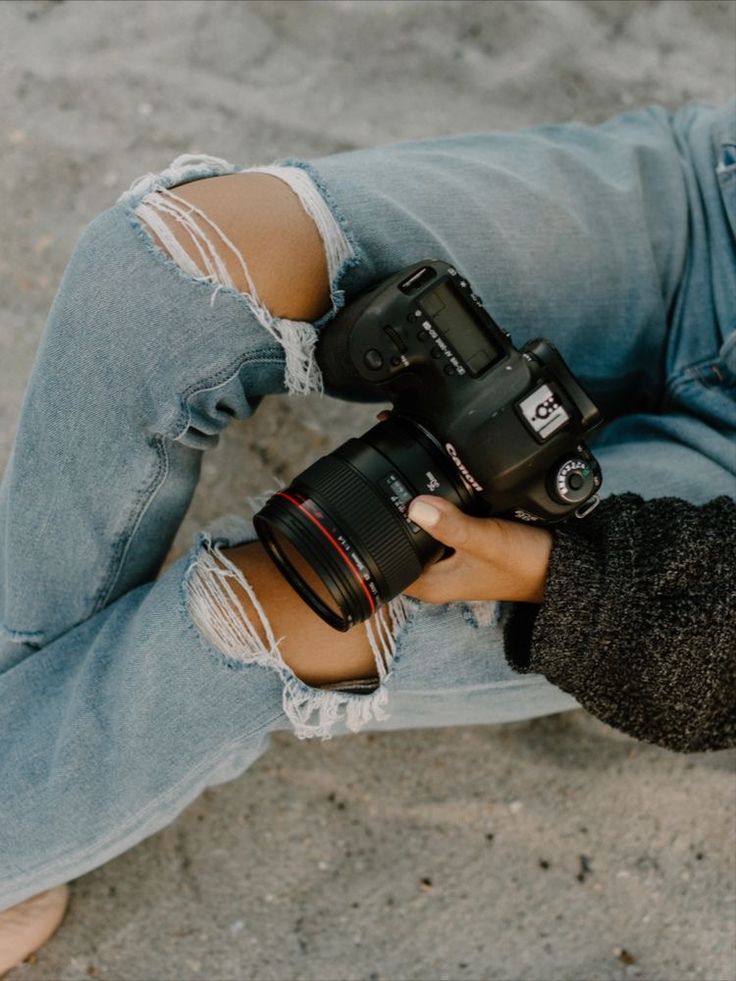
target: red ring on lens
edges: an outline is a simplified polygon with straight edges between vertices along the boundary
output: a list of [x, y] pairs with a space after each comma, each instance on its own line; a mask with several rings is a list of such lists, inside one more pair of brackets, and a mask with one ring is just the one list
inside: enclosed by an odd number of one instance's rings
[[297, 507], [322, 533], [336, 550], [360, 585], [368, 600], [372, 614], [376, 609], [376, 604], [363, 578], [345, 551], [330, 533], [306, 507], [301, 503], [283, 491], [277, 491], [275, 496], [281, 496]]

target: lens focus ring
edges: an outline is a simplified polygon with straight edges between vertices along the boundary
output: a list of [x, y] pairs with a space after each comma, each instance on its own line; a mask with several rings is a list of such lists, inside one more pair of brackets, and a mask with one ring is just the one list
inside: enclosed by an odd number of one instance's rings
[[405, 521], [374, 485], [364, 478], [349, 464], [334, 456], [317, 461], [300, 475], [294, 485], [299, 491], [311, 497], [327, 510], [331, 519], [359, 550], [361, 556], [374, 574], [384, 596], [394, 596], [421, 575], [422, 568], [418, 553], [407, 536]]

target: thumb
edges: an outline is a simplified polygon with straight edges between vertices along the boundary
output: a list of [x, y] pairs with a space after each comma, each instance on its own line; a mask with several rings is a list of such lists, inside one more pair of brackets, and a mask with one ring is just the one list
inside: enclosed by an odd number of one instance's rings
[[479, 519], [467, 515], [449, 501], [439, 497], [423, 495], [415, 498], [410, 505], [408, 515], [411, 520], [438, 541], [452, 548], [474, 553], [482, 552], [488, 543], [489, 527], [488, 519]]

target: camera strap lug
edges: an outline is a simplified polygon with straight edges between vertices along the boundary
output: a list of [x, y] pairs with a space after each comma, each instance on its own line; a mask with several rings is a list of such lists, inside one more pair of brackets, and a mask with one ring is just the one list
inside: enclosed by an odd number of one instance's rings
[[589, 515], [599, 505], [601, 500], [599, 496], [595, 494], [585, 502], [577, 508], [574, 512], [575, 517], [579, 518], [583, 518]]

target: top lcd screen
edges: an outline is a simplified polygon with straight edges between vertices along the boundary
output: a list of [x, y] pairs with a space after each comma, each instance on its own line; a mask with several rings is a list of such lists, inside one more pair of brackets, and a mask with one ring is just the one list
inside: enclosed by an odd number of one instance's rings
[[420, 305], [473, 376], [478, 375], [490, 365], [499, 359], [502, 353], [475, 319], [462, 301], [451, 288], [445, 281], [422, 298]]

